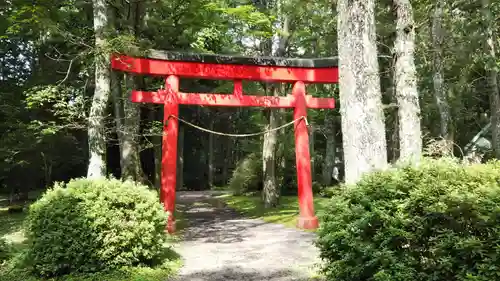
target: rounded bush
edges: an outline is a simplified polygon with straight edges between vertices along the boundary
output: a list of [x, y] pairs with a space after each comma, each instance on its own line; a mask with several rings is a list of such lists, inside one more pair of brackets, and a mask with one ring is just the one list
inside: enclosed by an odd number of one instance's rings
[[233, 193], [235, 195], [241, 195], [249, 191], [254, 191], [259, 190], [259, 184], [261, 181], [261, 168], [262, 163], [260, 159], [256, 154], [249, 154], [243, 159], [238, 163], [235, 169], [229, 182], [229, 188]]
[[167, 217], [158, 199], [156, 191], [150, 191], [147, 187], [128, 181], [124, 182], [113, 179], [90, 180], [86, 179], [75, 179], [66, 184], [57, 184], [46, 192], [42, 197], [30, 207], [27, 222], [27, 233], [30, 243], [29, 255], [34, 272], [42, 276], [56, 276], [74, 272], [95, 272], [105, 269], [111, 269], [124, 266], [145, 265], [151, 265], [162, 253], [166, 237], [164, 228]]
[[338, 190], [321, 216], [322, 221], [317, 242], [324, 263], [323, 270], [328, 280], [345, 281], [361, 280], [387, 281], [410, 280], [421, 281], [448, 280], [473, 281], [500, 280], [498, 273], [500, 265], [500, 194], [500, 164], [496, 162], [467, 166], [448, 160], [426, 160], [417, 167], [405, 167], [371, 174], [363, 178], [356, 186], [348, 187]]

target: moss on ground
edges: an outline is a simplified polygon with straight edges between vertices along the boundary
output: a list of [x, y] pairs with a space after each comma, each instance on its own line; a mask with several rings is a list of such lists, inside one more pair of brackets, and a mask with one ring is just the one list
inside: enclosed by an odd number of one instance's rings
[[[282, 196], [277, 207], [268, 209], [264, 208], [264, 205], [260, 196], [236, 196], [229, 194], [222, 195], [214, 197], [223, 202], [232, 208], [241, 213], [245, 216], [251, 218], [256, 218], [261, 219], [267, 222], [281, 224], [295, 229], [299, 212], [298, 198], [295, 196]], [[318, 197], [314, 199], [315, 210], [317, 214], [322, 211], [329, 199], [327, 198]]]

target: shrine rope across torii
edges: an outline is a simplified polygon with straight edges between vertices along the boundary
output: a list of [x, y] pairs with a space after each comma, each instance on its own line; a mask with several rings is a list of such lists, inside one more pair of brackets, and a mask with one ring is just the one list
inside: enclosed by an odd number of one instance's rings
[[[240, 107], [294, 108], [295, 145], [299, 208], [298, 227], [304, 229], [315, 229], [320, 225], [314, 211], [309, 143], [309, 135], [307, 125], [307, 109], [335, 109], [335, 100], [331, 98], [317, 98], [306, 94], [306, 83], [338, 83], [338, 64], [336, 58], [307, 59], [296, 59], [269, 57], [252, 57], [205, 54], [195, 54], [154, 50], [150, 50], [147, 55], [136, 57], [120, 54], [113, 54], [111, 58], [111, 69], [139, 74], [165, 77], [165, 88], [154, 92], [132, 90], [132, 102], [164, 104], [164, 131], [162, 143], [162, 165], [160, 199], [169, 215], [166, 230], [172, 234], [175, 230], [175, 219], [173, 215], [175, 210], [177, 155], [179, 117], [179, 105], [225, 106]], [[234, 80], [234, 89], [232, 94], [200, 93], [184, 93], [179, 91], [179, 78], [190, 78], [224, 80]], [[249, 81], [280, 82], [293, 83], [292, 94], [285, 96], [253, 96], [244, 94], [242, 84], [244, 80]]]

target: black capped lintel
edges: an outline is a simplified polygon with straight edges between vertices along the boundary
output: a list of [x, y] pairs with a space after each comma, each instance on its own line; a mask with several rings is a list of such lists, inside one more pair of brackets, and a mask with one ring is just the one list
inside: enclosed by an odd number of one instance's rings
[[230, 55], [190, 53], [169, 51], [155, 50], [149, 50], [145, 58], [172, 61], [195, 62], [202, 63], [225, 64], [243, 65], [266, 66], [291, 67], [296, 68], [334, 68], [338, 67], [338, 60], [336, 57], [316, 58], [295, 58], [273, 57], [254, 57]]

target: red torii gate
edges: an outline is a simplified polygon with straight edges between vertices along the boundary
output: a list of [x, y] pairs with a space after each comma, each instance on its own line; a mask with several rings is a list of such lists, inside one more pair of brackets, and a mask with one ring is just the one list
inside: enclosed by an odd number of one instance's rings
[[[161, 76], [165, 77], [165, 89], [156, 92], [132, 91], [132, 102], [164, 104], [164, 131], [162, 143], [162, 168], [160, 197], [166, 211], [170, 213], [166, 228], [169, 233], [175, 232], [175, 220], [173, 216], [175, 208], [178, 128], [179, 104], [192, 105], [248, 107], [286, 108], [294, 108], [296, 162], [298, 185], [298, 196], [300, 213], [297, 226], [304, 229], [313, 229], [318, 227], [318, 220], [314, 213], [309, 142], [309, 136], [307, 126], [307, 108], [322, 109], [335, 109], [335, 100], [331, 98], [316, 98], [306, 94], [305, 83], [338, 83], [338, 67], [336, 58], [314, 59], [291, 59], [267, 57], [249, 57], [202, 54], [192, 54], [152, 50], [144, 57], [135, 57], [119, 54], [112, 55], [111, 64], [113, 69], [134, 73]], [[179, 80], [182, 77], [223, 80], [234, 80], [234, 94], [183, 93], [179, 91]], [[262, 96], [251, 96], [243, 94], [242, 80], [294, 83], [292, 94], [284, 97]]]

